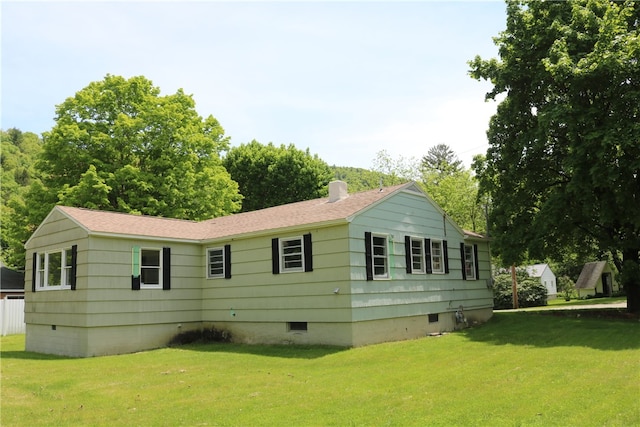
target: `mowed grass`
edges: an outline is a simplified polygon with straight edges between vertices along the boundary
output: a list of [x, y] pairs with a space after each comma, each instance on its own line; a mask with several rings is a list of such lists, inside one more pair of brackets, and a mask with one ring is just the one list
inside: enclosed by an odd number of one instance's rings
[[199, 344], [124, 355], [84, 359], [61, 358], [24, 352], [24, 336], [8, 336], [1, 339], [1, 426], [103, 426], [257, 426], [601, 426], [640, 426], [640, 323], [636, 320], [610, 320], [554, 316], [535, 313], [496, 313], [488, 324], [442, 336], [349, 349], [327, 347], [257, 346], [230, 344]]

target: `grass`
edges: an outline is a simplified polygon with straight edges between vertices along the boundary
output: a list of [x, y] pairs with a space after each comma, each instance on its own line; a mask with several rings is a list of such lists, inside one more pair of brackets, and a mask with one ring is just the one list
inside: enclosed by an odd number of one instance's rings
[[549, 316], [537, 312], [496, 313], [488, 324], [447, 335], [352, 349], [291, 346], [254, 346], [234, 344], [196, 344], [125, 355], [76, 360], [24, 352], [24, 336], [10, 336], [1, 338], [1, 426], [74, 426], [78, 425], [141, 426], [213, 425], [218, 426], [352, 426], [640, 426], [640, 321]]

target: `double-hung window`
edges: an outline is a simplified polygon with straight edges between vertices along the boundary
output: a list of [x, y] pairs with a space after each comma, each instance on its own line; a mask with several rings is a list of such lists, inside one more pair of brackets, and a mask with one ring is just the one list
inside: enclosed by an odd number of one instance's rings
[[470, 245], [462, 243], [460, 245], [460, 249], [462, 264], [462, 269], [463, 279], [468, 280], [477, 280], [479, 272], [478, 260], [477, 245]]
[[160, 289], [169, 290], [171, 287], [171, 249], [166, 247], [160, 249], [156, 248], [142, 248], [135, 245], [132, 249], [132, 282], [131, 284], [132, 290], [149, 289]]
[[390, 278], [388, 244], [388, 236], [384, 234], [376, 234], [369, 232], [365, 232], [365, 250], [366, 264], [367, 280], [371, 280], [386, 279]]
[[311, 234], [306, 234], [302, 236], [283, 238], [272, 238], [272, 269], [274, 274], [293, 272], [308, 272], [313, 271], [312, 246]]
[[445, 273], [445, 265], [444, 256], [443, 241], [439, 240], [431, 239], [431, 261], [432, 273]]
[[44, 290], [59, 289], [71, 289], [74, 284], [74, 277], [75, 273], [74, 268], [74, 248], [63, 249], [34, 254], [34, 289]]
[[405, 236], [405, 249], [407, 273], [416, 274], [422, 274], [426, 272], [425, 263], [425, 240], [417, 237]]
[[207, 278], [231, 278], [231, 260], [230, 245], [225, 245], [224, 247], [212, 248], [207, 248]]

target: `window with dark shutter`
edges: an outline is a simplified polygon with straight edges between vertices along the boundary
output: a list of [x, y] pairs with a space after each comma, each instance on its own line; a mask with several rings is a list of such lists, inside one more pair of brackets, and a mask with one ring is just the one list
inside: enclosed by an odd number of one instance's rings
[[426, 273], [428, 274], [432, 274], [433, 272], [432, 248], [432, 246], [431, 239], [426, 238], [424, 242], [425, 248]]
[[464, 242], [460, 243], [460, 255], [461, 261], [462, 277], [465, 281], [467, 277], [466, 272], [465, 253], [465, 247]]
[[411, 245], [411, 237], [409, 236], [405, 236], [405, 253], [406, 273], [411, 275], [412, 271], [412, 266]]
[[447, 240], [443, 240], [442, 242], [443, 248], [442, 246], [443, 252], [444, 266], [444, 270], [445, 274], [449, 274], [449, 262], [448, 251]]
[[478, 253], [478, 248], [477, 244], [474, 244], [473, 247], [474, 259], [475, 275], [475, 279], [478, 280], [479, 278], [479, 272]]
[[38, 269], [37, 261], [38, 255], [35, 251], [33, 254], [32, 265], [32, 292], [36, 292], [37, 274], [37, 267]]

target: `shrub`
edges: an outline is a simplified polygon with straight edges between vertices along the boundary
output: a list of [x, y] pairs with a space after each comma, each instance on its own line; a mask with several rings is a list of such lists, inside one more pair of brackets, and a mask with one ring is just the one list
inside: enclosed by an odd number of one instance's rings
[[169, 346], [175, 346], [188, 344], [198, 342], [202, 343], [215, 342], [231, 342], [232, 336], [229, 331], [216, 329], [212, 327], [213, 328], [208, 328], [186, 331], [174, 336], [169, 343]]
[[[518, 303], [518, 307], [526, 307], [543, 306], [547, 304], [547, 290], [545, 286], [540, 283], [537, 279], [527, 277], [527, 278], [519, 277], [517, 285]], [[512, 280], [510, 274], [499, 274], [495, 277], [494, 284], [494, 309], [508, 309], [513, 307], [512, 288]]]

